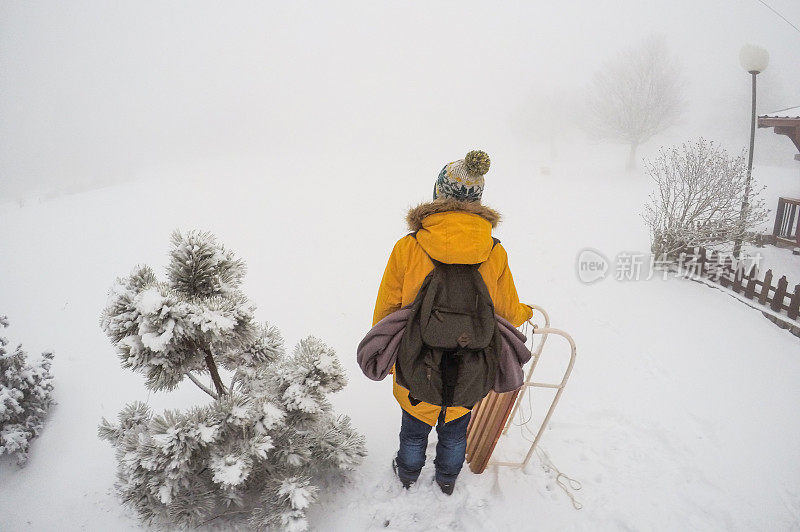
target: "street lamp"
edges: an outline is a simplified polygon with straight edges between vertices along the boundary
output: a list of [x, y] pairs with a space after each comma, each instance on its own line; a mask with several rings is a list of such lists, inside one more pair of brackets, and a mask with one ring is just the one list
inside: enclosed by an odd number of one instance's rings
[[[751, 123], [747, 175], [745, 192], [740, 215], [740, 221], [743, 226], [748, 206], [748, 200], [751, 189], [751, 181], [754, 145], [754, 140], [756, 121], [756, 76], [767, 68], [769, 61], [769, 54], [767, 50], [758, 46], [750, 44], [746, 44], [742, 48], [739, 55], [740, 63], [744, 70], [751, 74], [752, 87]], [[735, 240], [733, 255], [738, 259], [741, 250], [742, 238], [740, 237]]]

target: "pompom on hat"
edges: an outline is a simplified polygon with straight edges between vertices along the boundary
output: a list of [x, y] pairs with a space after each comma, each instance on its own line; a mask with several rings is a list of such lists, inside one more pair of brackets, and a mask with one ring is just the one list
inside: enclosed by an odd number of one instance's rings
[[433, 192], [433, 199], [444, 198], [451, 198], [461, 201], [480, 202], [484, 186], [484, 175], [488, 172], [490, 165], [490, 158], [486, 152], [478, 150], [468, 152], [464, 159], [448, 163], [440, 172], [435, 184]]

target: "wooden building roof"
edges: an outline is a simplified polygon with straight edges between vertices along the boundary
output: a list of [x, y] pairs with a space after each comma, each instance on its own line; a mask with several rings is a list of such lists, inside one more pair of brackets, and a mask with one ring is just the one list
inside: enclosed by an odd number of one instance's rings
[[[796, 106], [758, 116], [758, 128], [770, 127], [774, 128], [774, 133], [788, 136], [792, 141], [800, 152], [800, 106]], [[800, 161], [800, 153], [794, 156], [794, 159]]]

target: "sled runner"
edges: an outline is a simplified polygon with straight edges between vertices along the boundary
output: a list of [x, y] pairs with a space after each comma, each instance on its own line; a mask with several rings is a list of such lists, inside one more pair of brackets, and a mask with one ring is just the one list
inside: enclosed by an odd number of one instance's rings
[[[541, 339], [537, 348], [532, 352], [532, 359], [522, 387], [516, 391], [500, 394], [491, 391], [474, 407], [468, 428], [466, 458], [472, 472], [480, 474], [490, 465], [517, 467], [524, 467], [528, 464], [562, 394], [572, 370], [576, 355], [576, 346], [571, 336], [562, 330], [551, 328], [549, 316], [543, 308], [532, 305], [533, 310], [541, 313], [544, 319], [544, 327], [539, 327], [528, 320], [532, 336], [541, 334]], [[529, 387], [549, 388], [557, 390], [544, 418], [526, 455], [521, 462], [511, 462], [489, 461], [501, 434], [507, 434]], [[550, 334], [563, 337], [570, 344], [570, 358], [560, 383], [547, 383], [533, 382], [532, 379], [543, 350], [545, 342]]]

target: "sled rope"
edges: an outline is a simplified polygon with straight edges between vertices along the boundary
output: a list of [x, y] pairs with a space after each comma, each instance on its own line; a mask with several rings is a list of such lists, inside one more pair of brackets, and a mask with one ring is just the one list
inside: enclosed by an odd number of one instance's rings
[[[570, 499], [573, 506], [576, 510], [582, 509], [583, 505], [575, 496], [571, 490], [578, 491], [582, 489], [582, 485], [580, 481], [572, 478], [560, 471], [550, 458], [546, 452], [539, 444], [535, 449], [538, 458], [545, 474], [553, 473], [557, 484]], [[535, 435], [526, 424], [520, 424], [521, 434], [524, 439], [532, 443]], [[531, 400], [531, 394], [529, 394], [528, 403], [529, 412], [528, 421], [533, 417], [533, 410]], [[520, 408], [520, 418], [525, 416], [524, 408]]]
[[555, 473], [555, 480], [557, 484], [567, 495], [570, 499], [573, 506], [576, 510], [582, 509], [583, 505], [570, 490], [579, 491], [582, 487], [580, 482], [564, 474], [555, 466], [547, 453], [540, 446], [536, 446], [536, 451], [541, 463], [542, 468], [546, 474]]
[[521, 404], [519, 410], [518, 415], [521, 419], [520, 422], [514, 422], [512, 419], [512, 424], [515, 426], [521, 427], [525, 426], [532, 420], [533, 416], [533, 407], [532, 403], [533, 395], [533, 390], [529, 390], [527, 394], [527, 399], [529, 414], [525, 418], [525, 412]]
[[[527, 399], [529, 411], [527, 419], [521, 403], [520, 405], [519, 413], [520, 422], [515, 422], [512, 418], [511, 421], [512, 425], [521, 427], [526, 425], [533, 419], [533, 408], [532, 401], [534, 392], [533, 388], [527, 391]], [[522, 327], [522, 331], [527, 337], [530, 327], [530, 321], [526, 321]], [[534, 335], [530, 333], [530, 344], [531, 342], [530, 350], [533, 354], [534, 350]]]

